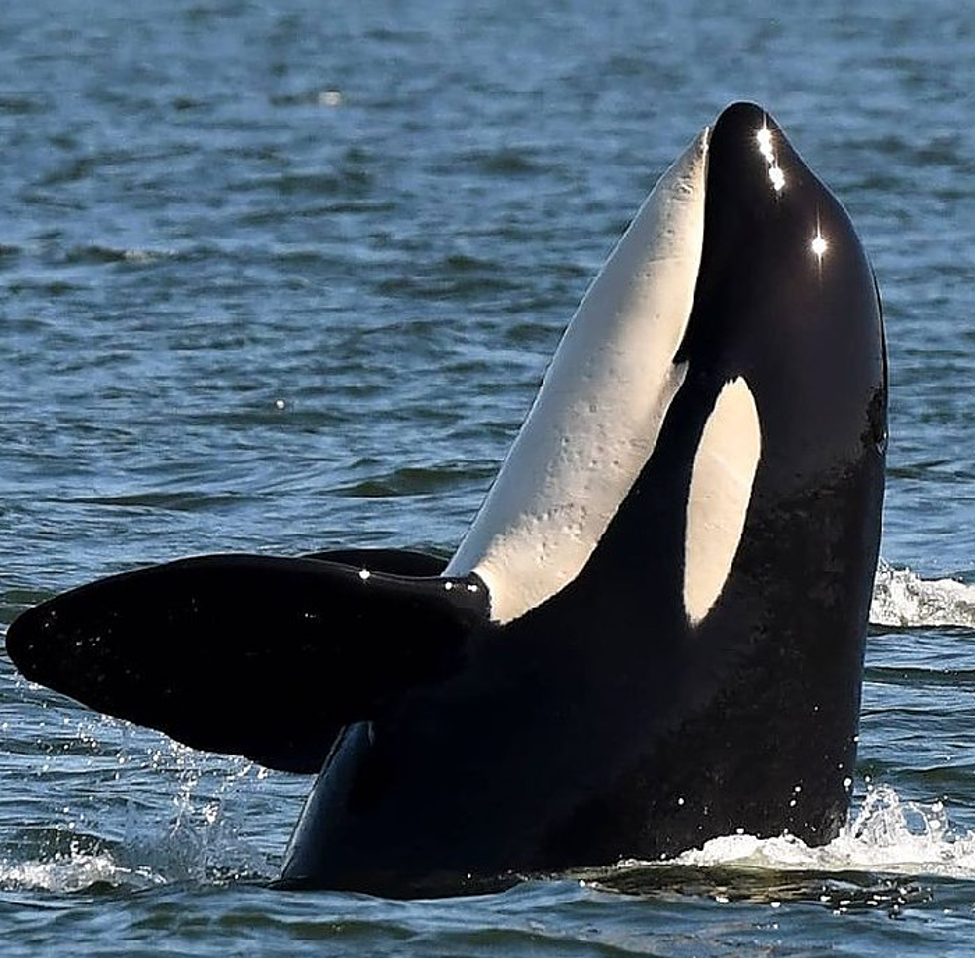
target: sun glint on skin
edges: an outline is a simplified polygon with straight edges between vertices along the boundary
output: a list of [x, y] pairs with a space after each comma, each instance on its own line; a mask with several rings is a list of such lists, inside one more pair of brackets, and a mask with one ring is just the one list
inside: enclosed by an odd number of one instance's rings
[[819, 231], [811, 241], [811, 250], [820, 260], [828, 249], [827, 240], [823, 237]]
[[782, 169], [777, 162], [774, 154], [772, 133], [765, 123], [756, 133], [756, 138], [760, 153], [767, 165], [768, 176], [775, 193], [780, 193], [785, 185], [785, 177]]
[[759, 145], [760, 152], [769, 163], [773, 163], [772, 137], [769, 129], [765, 126], [757, 131], [756, 137]]

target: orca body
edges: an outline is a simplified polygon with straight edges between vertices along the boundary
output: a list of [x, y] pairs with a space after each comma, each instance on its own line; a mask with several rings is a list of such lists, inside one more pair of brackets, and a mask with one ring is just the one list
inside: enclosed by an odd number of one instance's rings
[[751, 103], [729, 106], [663, 176], [587, 293], [557, 350], [532, 410], [464, 540], [450, 561], [389, 550], [349, 550], [293, 559], [225, 555], [191, 559], [104, 579], [26, 611], [8, 630], [7, 651], [24, 674], [108, 713], [156, 727], [195, 747], [247, 754], [273, 767], [320, 773], [285, 855], [281, 883], [401, 896], [459, 894], [573, 866], [667, 857], [737, 829], [763, 837], [788, 831], [814, 845], [833, 838], [846, 818], [855, 752], [865, 634], [879, 542], [886, 434], [886, 367], [880, 302], [871, 268], [844, 209], [803, 163], [769, 115]]

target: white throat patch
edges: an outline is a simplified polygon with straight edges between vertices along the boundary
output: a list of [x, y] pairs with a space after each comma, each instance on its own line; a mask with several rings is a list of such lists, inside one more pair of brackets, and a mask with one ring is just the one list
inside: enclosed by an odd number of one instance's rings
[[693, 463], [686, 518], [684, 586], [683, 591], [685, 609], [691, 624], [696, 625], [706, 616], [718, 598], [727, 579], [743, 529], [761, 449], [761, 434], [758, 414], [753, 396], [745, 380], [739, 377], [723, 387], [705, 424]]
[[555, 354], [533, 406], [479, 512], [444, 574], [459, 577], [475, 571], [489, 589], [492, 620], [502, 624], [514, 620], [556, 594], [579, 574], [655, 448], [661, 424], [685, 376], [686, 365], [672, 362], [690, 318], [702, 247], [708, 129], [701, 134], [661, 178], [584, 297]]

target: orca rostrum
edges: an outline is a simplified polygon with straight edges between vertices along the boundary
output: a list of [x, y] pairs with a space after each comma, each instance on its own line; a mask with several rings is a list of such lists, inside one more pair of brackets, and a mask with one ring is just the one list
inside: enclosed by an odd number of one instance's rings
[[401, 896], [465, 893], [532, 874], [630, 859], [659, 860], [737, 830], [763, 837], [788, 832], [813, 845], [830, 841], [846, 819], [855, 755], [866, 627], [879, 544], [886, 436], [886, 363], [880, 302], [871, 266], [842, 205], [805, 165], [768, 112], [739, 102], [727, 108], [664, 173], [584, 297], [549, 366], [537, 398], [471, 526], [449, 562], [414, 552], [351, 549], [290, 558], [230, 554], [191, 558], [102, 579], [26, 610], [7, 631], [7, 652], [24, 675], [103, 712], [155, 728], [195, 748], [247, 755], [272, 768], [319, 774], [285, 856], [281, 883]]

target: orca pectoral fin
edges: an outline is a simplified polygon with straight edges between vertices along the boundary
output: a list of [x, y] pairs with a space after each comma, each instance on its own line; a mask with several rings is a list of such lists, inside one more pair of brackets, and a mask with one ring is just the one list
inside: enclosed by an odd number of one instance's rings
[[20, 615], [7, 630], [7, 653], [24, 676], [108, 714], [161, 730], [177, 740], [198, 749], [248, 756], [274, 769], [317, 772], [341, 726], [367, 717], [393, 695], [450, 674], [464, 662], [469, 635], [487, 616], [487, 592], [478, 579], [406, 578], [327, 561], [242, 555], [217, 555], [187, 559], [107, 578], [60, 595]]
[[447, 560], [421, 551], [386, 548], [352, 548], [322, 551], [304, 555], [305, 558], [339, 563], [400, 576], [428, 577], [441, 575], [447, 565]]

